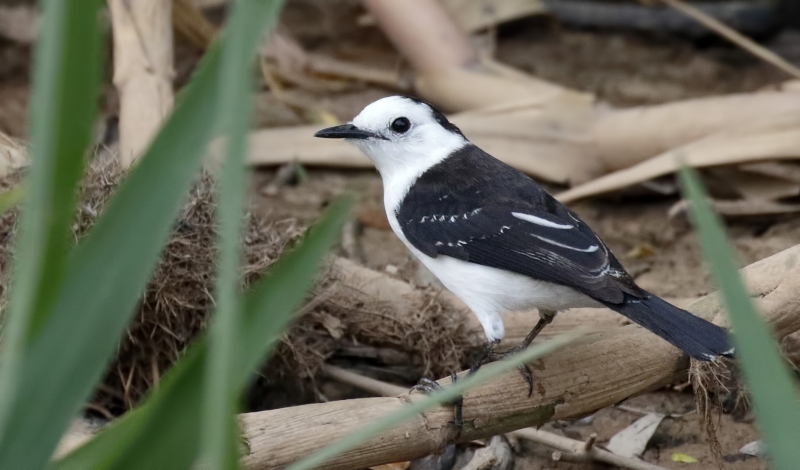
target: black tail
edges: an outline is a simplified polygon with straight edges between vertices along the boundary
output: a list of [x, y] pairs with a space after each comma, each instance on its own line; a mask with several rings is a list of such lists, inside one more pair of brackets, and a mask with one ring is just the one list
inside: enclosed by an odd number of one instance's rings
[[690, 357], [700, 360], [711, 360], [718, 356], [732, 356], [734, 351], [728, 339], [727, 330], [711, 323], [688, 312], [672, 305], [657, 296], [648, 293], [647, 298], [637, 298], [627, 295], [625, 301], [621, 304], [608, 304], [609, 307], [664, 339], [681, 350]]

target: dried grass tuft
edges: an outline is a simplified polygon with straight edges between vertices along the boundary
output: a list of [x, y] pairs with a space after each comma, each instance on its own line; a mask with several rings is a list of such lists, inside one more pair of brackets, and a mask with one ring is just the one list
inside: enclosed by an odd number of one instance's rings
[[718, 422], [723, 411], [728, 412], [745, 410], [748, 406], [746, 393], [742, 383], [738, 378], [738, 371], [734, 360], [719, 357], [713, 361], [703, 361], [691, 360], [689, 372], [689, 378], [695, 392], [696, 409], [703, 417], [703, 422], [710, 448], [718, 467], [723, 468], [722, 452], [721, 445], [717, 437]]
[[[134, 317], [119, 344], [116, 356], [86, 409], [110, 418], [119, 415], [130, 409], [156, 384], [163, 373], [178, 359], [192, 339], [204, 330], [213, 302], [215, 221], [214, 182], [208, 174], [203, 174], [194, 185], [178, 217], [172, 234], [138, 306]], [[392, 314], [392, 307], [343, 284], [330, 272], [323, 274], [300, 319], [282, 339], [273, 357], [262, 369], [259, 380], [264, 390], [284, 386], [291, 389], [304, 379], [313, 379], [320, 365], [343, 348], [364, 345], [390, 349], [408, 357], [419, 375], [436, 377], [459, 368], [470, 342], [459, 313], [446, 308], [437, 301], [435, 292], [428, 293], [430, 299], [425, 309], [403, 317]], [[251, 212], [247, 214], [244, 248], [243, 288], [253, 284], [287, 247], [301, 236], [305, 228], [292, 219], [268, 223]], [[115, 159], [98, 157], [92, 163], [82, 183], [73, 232], [76, 242], [87, 233], [110, 199], [125, 173]], [[0, 219], [0, 285], [5, 293], [19, 211], [13, 209]], [[18, 173], [0, 179], [0, 191], [19, 183], [21, 178]], [[270, 403], [269, 399], [261, 398], [258, 403]]]

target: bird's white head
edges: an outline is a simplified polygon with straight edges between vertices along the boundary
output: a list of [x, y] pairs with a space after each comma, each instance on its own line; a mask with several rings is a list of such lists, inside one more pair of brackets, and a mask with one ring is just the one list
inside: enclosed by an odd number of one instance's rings
[[371, 159], [380, 173], [385, 183], [395, 180], [411, 178], [415, 179], [426, 170], [468, 143], [459, 129], [455, 126], [436, 108], [422, 101], [402, 96], [391, 96], [375, 101], [363, 109], [353, 120], [351, 124], [337, 126], [319, 131], [314, 136], [325, 138], [342, 138], [357, 147]]

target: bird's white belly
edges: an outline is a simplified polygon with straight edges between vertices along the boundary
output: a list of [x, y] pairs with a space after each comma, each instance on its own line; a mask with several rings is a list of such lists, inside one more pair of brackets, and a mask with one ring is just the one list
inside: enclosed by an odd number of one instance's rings
[[579, 307], [601, 307], [599, 303], [587, 296], [569, 287], [534, 279], [520, 274], [463, 261], [447, 256], [430, 257], [417, 250], [404, 236], [395, 215], [390, 211], [386, 211], [390, 224], [396, 234], [420, 261], [441, 281], [444, 286], [463, 301], [473, 312], [479, 320], [489, 341], [498, 340], [504, 338], [504, 326], [500, 315], [505, 312], [528, 310], [533, 308], [554, 311], [559, 311]]
[[415, 250], [417, 256], [434, 275], [450, 290], [474, 310], [494, 311], [498, 313], [525, 310], [534, 308], [555, 311], [559, 311], [575, 307], [599, 306], [597, 302], [569, 287], [535, 279], [511, 272], [467, 262], [446, 256], [431, 258]]

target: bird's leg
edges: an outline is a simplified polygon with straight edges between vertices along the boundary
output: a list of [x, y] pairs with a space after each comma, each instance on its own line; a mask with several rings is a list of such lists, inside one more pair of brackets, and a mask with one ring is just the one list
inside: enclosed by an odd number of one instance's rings
[[[459, 396], [450, 403], [455, 407], [454, 414], [454, 420], [449, 422], [448, 424], [452, 424], [457, 430], [457, 438], [460, 434], [463, 426], [463, 396]], [[412, 389], [428, 394], [441, 390], [443, 387], [435, 381], [423, 377], [419, 381]], [[451, 381], [454, 385], [458, 379], [456, 372], [451, 372]]]
[[[556, 311], [539, 309], [540, 318], [538, 322], [521, 343], [502, 353], [496, 353], [492, 351], [492, 356], [490, 360], [499, 360], [515, 354], [528, 348], [541, 331], [553, 320], [557, 313]], [[520, 372], [527, 383], [529, 387], [528, 397], [532, 396], [533, 384], [533, 373], [525, 363], [519, 366]]]
[[519, 352], [528, 348], [541, 331], [549, 324], [553, 321], [557, 313], [556, 311], [546, 310], [540, 309], [539, 311], [540, 319], [522, 342], [516, 346], [503, 353], [503, 357]]
[[481, 355], [477, 361], [473, 363], [470, 369], [470, 374], [474, 374], [483, 365], [496, 360], [497, 353], [495, 351], [495, 347], [499, 344], [500, 340], [493, 340], [495, 341], [490, 341], [485, 345]]

